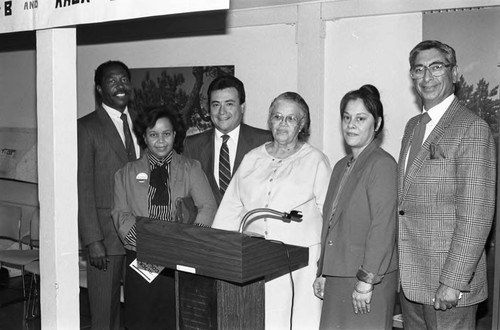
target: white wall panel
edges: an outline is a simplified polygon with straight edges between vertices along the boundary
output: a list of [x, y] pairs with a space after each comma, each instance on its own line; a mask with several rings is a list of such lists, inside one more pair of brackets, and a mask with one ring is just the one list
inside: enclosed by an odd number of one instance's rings
[[374, 85], [379, 89], [384, 107], [385, 120], [384, 137], [382, 147], [397, 159], [399, 154], [400, 143], [407, 120], [418, 113], [409, 74], [408, 53], [415, 45], [422, 40], [421, 14], [405, 14], [342, 19], [326, 22], [325, 59], [325, 103], [323, 149], [333, 164], [346, 155], [341, 131], [339, 106], [341, 99], [348, 91], [358, 88], [367, 83]]

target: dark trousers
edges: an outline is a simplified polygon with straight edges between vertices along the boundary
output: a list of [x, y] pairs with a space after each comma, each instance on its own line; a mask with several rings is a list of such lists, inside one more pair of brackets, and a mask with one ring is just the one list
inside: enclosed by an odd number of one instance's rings
[[175, 288], [175, 271], [168, 269], [164, 269], [150, 284], [129, 266], [132, 261], [136, 259], [136, 251], [126, 250], [126, 277], [124, 289], [125, 309], [124, 321], [126, 330], [131, 330], [142, 329], [146, 330], [163, 329], [176, 329], [176, 311]]
[[419, 330], [423, 329], [436, 330], [471, 330], [476, 329], [476, 315], [478, 304], [465, 307], [455, 307], [444, 311], [434, 309], [433, 305], [426, 305], [409, 301], [401, 289], [400, 296], [400, 301], [403, 319], [403, 325], [405, 330]]
[[89, 305], [90, 309], [92, 330], [118, 330], [120, 326], [120, 298], [121, 282], [123, 274], [124, 256], [109, 256], [109, 261], [106, 271], [98, 269], [90, 265], [89, 261], [87, 265], [87, 286], [89, 298]]

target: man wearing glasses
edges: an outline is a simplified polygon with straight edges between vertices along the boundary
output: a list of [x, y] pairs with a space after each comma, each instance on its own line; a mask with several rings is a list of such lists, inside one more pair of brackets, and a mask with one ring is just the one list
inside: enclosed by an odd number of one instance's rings
[[496, 156], [493, 136], [486, 122], [459, 103], [454, 94], [458, 73], [454, 48], [438, 41], [428, 40], [420, 43], [410, 52], [410, 74], [415, 89], [423, 104], [423, 113], [409, 120], [405, 129], [399, 160], [398, 204], [399, 224], [399, 258], [401, 289], [400, 297], [405, 329], [475, 329], [476, 311], [479, 303], [487, 298], [486, 263], [484, 246], [493, 220], [495, 197]]

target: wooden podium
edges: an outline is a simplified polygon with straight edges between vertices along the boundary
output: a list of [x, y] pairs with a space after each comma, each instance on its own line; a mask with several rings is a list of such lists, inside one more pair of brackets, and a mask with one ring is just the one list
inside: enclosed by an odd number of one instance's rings
[[137, 256], [139, 260], [177, 270], [176, 276], [177, 323], [179, 328], [212, 329], [264, 329], [265, 319], [265, 281], [304, 267], [308, 264], [308, 248], [290, 245], [247, 236], [240, 233], [143, 218], [138, 218], [137, 223]]

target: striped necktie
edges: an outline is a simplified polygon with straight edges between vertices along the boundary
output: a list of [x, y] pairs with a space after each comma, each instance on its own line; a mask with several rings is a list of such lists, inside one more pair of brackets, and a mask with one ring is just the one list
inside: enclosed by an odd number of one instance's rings
[[125, 138], [125, 146], [128, 158], [129, 161], [133, 161], [137, 159], [136, 155], [135, 148], [130, 130], [128, 123], [127, 116], [126, 114], [122, 113], [120, 117], [122, 121], [123, 125], [123, 129]]
[[222, 135], [223, 140], [220, 151], [219, 162], [219, 187], [221, 193], [223, 196], [231, 179], [231, 168], [229, 154], [229, 150], [227, 144], [229, 137], [228, 135]]

